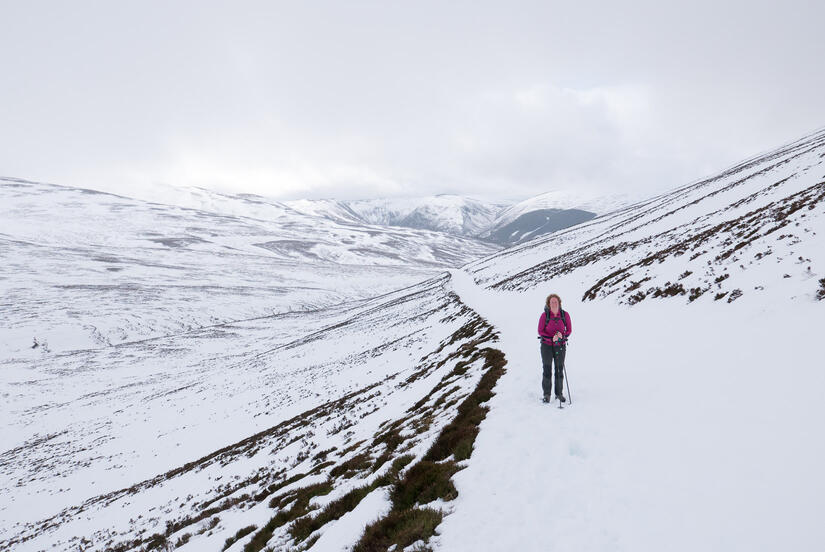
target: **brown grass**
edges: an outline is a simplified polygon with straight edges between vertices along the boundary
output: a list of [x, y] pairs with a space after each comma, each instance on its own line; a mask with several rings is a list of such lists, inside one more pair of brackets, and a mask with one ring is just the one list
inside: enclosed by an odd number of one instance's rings
[[270, 507], [283, 508], [290, 503], [294, 504], [289, 510], [282, 509], [260, 530], [255, 534], [253, 538], [244, 548], [244, 552], [257, 552], [264, 548], [276, 529], [305, 515], [309, 512], [309, 502], [313, 497], [325, 495], [334, 490], [330, 481], [320, 483], [297, 489], [275, 498], [270, 503]]
[[296, 542], [300, 542], [306, 539], [313, 533], [328, 523], [338, 519], [355, 508], [361, 500], [374, 490], [379, 487], [398, 483], [398, 473], [410, 462], [414, 459], [411, 455], [405, 455], [395, 460], [386, 474], [377, 478], [373, 483], [356, 488], [340, 498], [326, 505], [320, 513], [312, 518], [308, 516], [297, 519], [290, 528], [290, 533]]
[[[442, 513], [436, 509], [416, 507], [440, 499], [448, 501], [457, 497], [458, 493], [452, 481], [452, 475], [461, 468], [452, 460], [443, 461], [451, 456], [458, 460], [470, 457], [479, 425], [486, 415], [487, 407], [481, 405], [493, 396], [492, 389], [505, 370], [506, 361], [502, 352], [491, 347], [476, 352], [484, 356], [486, 369], [475, 389], [458, 407], [458, 414], [441, 432], [423, 459], [412, 467], [395, 482], [391, 491], [392, 509], [386, 516], [368, 525], [352, 552], [383, 552], [393, 545], [400, 550], [419, 540], [427, 541], [433, 535], [442, 518]], [[458, 366], [458, 375], [467, 364]]]
[[396, 550], [401, 550], [419, 540], [427, 541], [435, 532], [443, 517], [440, 511], [429, 508], [415, 508], [399, 511], [395, 510], [390, 512], [387, 516], [367, 526], [362, 537], [353, 549], [353, 552], [385, 552], [391, 545], [396, 545]]

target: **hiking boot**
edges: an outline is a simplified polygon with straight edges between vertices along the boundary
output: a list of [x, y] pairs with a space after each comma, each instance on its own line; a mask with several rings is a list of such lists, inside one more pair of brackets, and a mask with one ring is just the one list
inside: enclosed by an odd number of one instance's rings
[[564, 403], [566, 402], [566, 398], [562, 395], [564, 394], [557, 394], [556, 397], [560, 402]]
[[547, 394], [546, 393], [543, 397], [542, 401], [545, 403], [549, 403], [551, 399], [551, 395]]

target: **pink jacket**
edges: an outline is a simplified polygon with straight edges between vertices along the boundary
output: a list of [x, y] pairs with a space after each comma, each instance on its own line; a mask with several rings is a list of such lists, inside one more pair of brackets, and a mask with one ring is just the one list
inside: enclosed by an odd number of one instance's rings
[[[548, 308], [540, 317], [538, 327], [538, 334], [542, 337], [541, 342], [552, 346], [553, 338], [556, 332], [561, 332], [565, 339], [569, 337], [572, 332], [572, 326], [570, 317], [568, 312], [562, 310], [564, 317], [564, 323], [560, 316], [553, 317]], [[545, 323], [549, 315], [549, 320], [546, 325], [545, 330]]]

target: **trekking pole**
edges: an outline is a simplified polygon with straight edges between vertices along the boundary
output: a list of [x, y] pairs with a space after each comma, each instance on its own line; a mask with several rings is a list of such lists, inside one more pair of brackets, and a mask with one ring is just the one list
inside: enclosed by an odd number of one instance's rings
[[563, 364], [563, 369], [565, 382], [567, 386], [569, 403], [572, 407], [572, 396], [570, 390], [569, 384], [569, 380], [568, 376], [566, 372], [566, 362], [564, 366]]

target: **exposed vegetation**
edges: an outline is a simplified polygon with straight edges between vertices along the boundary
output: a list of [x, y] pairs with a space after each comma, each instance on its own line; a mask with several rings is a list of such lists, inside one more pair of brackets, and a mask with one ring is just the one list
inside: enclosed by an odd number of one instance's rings
[[236, 542], [245, 536], [253, 532], [258, 526], [252, 525], [240, 529], [232, 536], [226, 539], [222, 550], [226, 550], [230, 547]]
[[414, 508], [403, 510], [393, 510], [383, 518], [367, 526], [362, 537], [353, 549], [353, 552], [384, 552], [395, 544], [395, 550], [400, 550], [420, 540], [426, 541], [434, 534], [437, 527], [441, 522], [443, 515], [439, 510], [428, 508]]
[[[486, 415], [488, 408], [481, 405], [493, 396], [492, 389], [505, 370], [506, 361], [502, 352], [491, 348], [485, 348], [476, 352], [485, 358], [484, 372], [475, 389], [458, 407], [458, 414], [440, 433], [422, 460], [411, 467], [394, 485], [391, 491], [392, 508], [385, 517], [367, 526], [361, 538], [355, 546], [352, 552], [383, 552], [395, 544], [396, 550], [400, 550], [418, 541], [428, 541], [442, 520], [442, 513], [436, 509], [419, 507], [439, 499], [446, 501], [455, 499], [458, 493], [451, 479], [453, 474], [461, 468], [455, 461], [470, 457], [479, 425]], [[446, 460], [451, 456], [456, 460]]]
[[730, 292], [730, 293], [728, 297], [727, 302], [730, 303], [742, 296], [743, 292], [739, 289], [735, 289]]
[[406, 455], [396, 459], [387, 474], [378, 478], [371, 484], [355, 488], [340, 498], [326, 505], [319, 514], [313, 517], [306, 516], [296, 520], [290, 528], [290, 534], [297, 543], [306, 539], [313, 533], [328, 523], [338, 519], [355, 508], [365, 497], [378, 487], [397, 483], [399, 472], [414, 459], [411, 455]]
[[[257, 552], [264, 548], [276, 529], [305, 515], [309, 512], [309, 502], [313, 497], [329, 494], [333, 489], [331, 482], [326, 481], [294, 490], [272, 499], [270, 507], [281, 509], [265, 526], [254, 535], [252, 539], [244, 548], [244, 552]], [[292, 502], [292, 507], [288, 509], [284, 507]]]
[[[313, 432], [325, 420], [347, 424], [349, 413], [357, 410], [360, 403], [382, 395], [382, 390], [373, 384], [335, 401], [330, 401], [252, 437], [186, 465], [187, 470], [199, 470], [214, 462], [228, 463], [233, 456], [256, 454], [264, 445], [284, 447], [299, 443], [292, 466], [309, 465], [310, 469], [289, 475], [286, 468], [276, 471], [262, 469], [248, 477], [227, 482], [217, 487], [209, 498], [200, 502], [189, 502], [189, 507], [200, 510], [187, 516], [167, 522], [166, 530], [152, 535], [145, 534], [107, 549], [123, 552], [134, 550], [162, 550], [187, 544], [192, 536], [212, 532], [221, 520], [215, 515], [231, 508], [246, 508], [265, 500], [275, 511], [265, 526], [246, 526], [225, 541], [225, 550], [246, 537], [244, 552], [262, 551], [280, 528], [292, 538], [294, 551], [307, 550], [320, 536], [319, 530], [353, 510], [368, 494], [381, 487], [390, 487], [393, 514], [374, 524], [374, 534], [378, 539], [382, 534], [396, 544], [406, 546], [418, 540], [427, 540], [441, 520], [441, 513], [422, 506], [438, 500], [453, 500], [458, 493], [450, 477], [463, 466], [457, 462], [469, 458], [480, 423], [488, 409], [480, 404], [492, 397], [491, 389], [504, 370], [504, 354], [491, 348], [481, 348], [484, 343], [497, 340], [494, 329], [477, 315], [472, 314], [467, 321], [441, 342], [435, 351], [424, 356], [414, 371], [415, 377], [394, 383], [397, 389], [438, 373], [440, 377], [426, 395], [399, 418], [382, 423], [372, 438], [351, 442], [347, 435], [340, 444], [320, 450], [313, 438]], [[410, 467], [415, 457], [405, 452], [414, 448], [425, 436], [434, 423], [443, 426], [425, 455], [435, 455], [434, 448], [446, 452], [443, 458], [426, 458]], [[371, 478], [371, 482], [354, 488], [319, 509], [311, 504], [314, 498], [330, 494], [344, 479]], [[159, 477], [125, 491], [132, 495], [165, 479]], [[479, 383], [470, 391], [460, 382], [480, 373]], [[309, 476], [316, 476], [313, 483], [296, 489], [294, 484]], [[165, 478], [186, 473], [182, 468], [166, 473]], [[473, 313], [452, 294], [464, 314]], [[198, 523], [191, 532], [177, 538], [183, 529]], [[326, 478], [318, 484], [317, 474]], [[451, 369], [441, 370], [449, 362]]]
[[412, 508], [416, 503], [425, 504], [441, 498], [446, 501], [452, 500], [459, 495], [451, 479], [452, 475], [460, 469], [454, 462], [447, 462], [441, 463], [423, 460], [414, 465], [394, 487], [391, 493], [393, 509], [402, 510]]
[[372, 466], [373, 462], [369, 453], [365, 451], [354, 456], [331, 469], [329, 473], [331, 477], [340, 477], [349, 478], [357, 474], [362, 471], [368, 470]]
[[481, 404], [487, 402], [493, 395], [492, 389], [505, 370], [504, 366], [506, 362], [503, 353], [499, 350], [487, 348], [483, 350], [488, 368], [483, 375], [475, 389], [458, 407], [458, 415], [442, 431], [426, 455], [424, 459], [434, 461], [443, 460], [453, 455], [457, 461], [469, 458], [481, 422], [486, 416], [488, 408]]
[[[470, 340], [435, 365], [429, 364], [417, 371], [421, 376], [438, 368], [448, 359], [461, 358], [424, 398], [408, 411], [409, 416], [381, 426], [367, 449], [359, 450], [360, 442], [341, 452], [352, 455], [331, 469], [327, 481], [285, 493], [271, 498], [269, 505], [279, 511], [253, 538], [244, 548], [244, 552], [256, 552], [262, 549], [279, 527], [290, 524], [288, 531], [296, 543], [310, 543], [314, 532], [352, 510], [377, 487], [392, 485], [393, 511], [409, 511], [416, 504], [425, 504], [437, 499], [450, 500], [458, 495], [450, 478], [460, 468], [453, 462], [421, 461], [401, 476], [401, 471], [414, 459], [410, 454], [396, 458], [388, 471], [369, 484], [358, 487], [328, 504], [314, 516], [310, 516], [309, 499], [332, 491], [335, 478], [350, 478], [368, 471], [376, 473], [407, 440], [400, 432], [406, 423], [418, 431], [425, 431], [432, 419], [432, 407], [424, 408], [425, 404], [452, 382], [466, 374], [471, 364], [479, 359], [485, 359], [484, 372], [478, 385], [458, 408], [457, 420], [462, 428], [475, 424], [472, 438], [463, 440], [452, 447], [449, 439], [443, 441], [453, 455], [458, 450], [457, 458], [469, 458], [478, 425], [487, 411], [478, 405], [493, 396], [490, 390], [504, 370], [503, 353], [490, 348], [478, 349], [479, 335], [486, 341], [494, 337], [491, 327], [482, 319], [476, 316], [440, 344], [439, 350], [462, 339]], [[433, 519], [432, 515], [407, 515], [399, 517], [397, 513], [391, 522], [379, 525], [383, 531], [403, 531], [395, 540], [399, 545], [412, 535], [419, 535], [404, 546], [431, 535], [428, 531]], [[433, 401], [445, 409], [455, 402], [445, 403], [444, 397], [460, 389], [454, 387]], [[415, 521], [427, 521], [420, 527], [424, 532], [412, 530]], [[314, 455], [316, 460], [326, 458], [331, 449]], [[371, 450], [383, 447], [383, 452], [373, 460]], [[286, 479], [279, 487], [288, 484]]]

